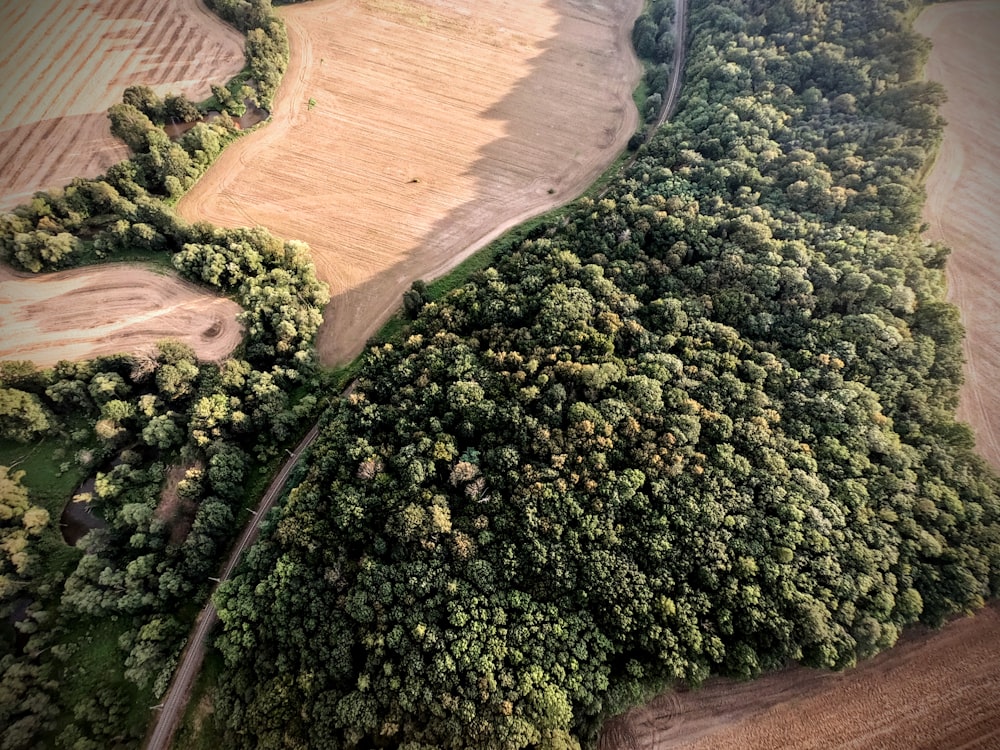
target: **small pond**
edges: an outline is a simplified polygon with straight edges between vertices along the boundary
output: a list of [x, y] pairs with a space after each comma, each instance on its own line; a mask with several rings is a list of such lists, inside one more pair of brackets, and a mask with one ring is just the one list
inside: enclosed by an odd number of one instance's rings
[[[93, 513], [90, 502], [77, 501], [71, 498], [64, 508], [60, 518], [60, 526], [63, 538], [67, 544], [74, 546], [89, 530], [106, 527], [105, 521]], [[95, 486], [95, 479], [92, 477], [87, 480], [74, 492], [74, 496], [84, 493], [92, 493]]]

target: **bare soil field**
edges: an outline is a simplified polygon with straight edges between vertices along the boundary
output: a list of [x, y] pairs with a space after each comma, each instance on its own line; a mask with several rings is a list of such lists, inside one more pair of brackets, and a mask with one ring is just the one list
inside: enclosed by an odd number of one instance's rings
[[62, 360], [78, 360], [111, 353], [151, 353], [157, 340], [172, 338], [188, 344], [205, 362], [224, 359], [241, 342], [243, 331], [235, 317], [243, 310], [235, 302], [209, 293], [203, 288], [170, 274], [163, 274], [132, 265], [114, 264], [34, 276], [17, 273], [0, 264], [0, 360], [28, 359], [43, 367], [51, 366]]
[[41, 0], [0, 0], [0, 172], [0, 210], [10, 209], [29, 198], [37, 190], [57, 187], [78, 176], [96, 176], [127, 155], [127, 148], [110, 134], [106, 111], [130, 84], [145, 83], [161, 93], [182, 92], [197, 100], [209, 96], [211, 83], [225, 83], [245, 66], [243, 36], [205, 8], [200, 0]]
[[348, 361], [397, 307], [413, 279], [437, 277], [508, 228], [580, 193], [619, 153], [638, 124], [630, 94], [642, 71], [631, 49], [630, 32], [642, 0], [476, 0], [319, 0], [280, 9], [289, 31], [292, 58], [269, 125], [231, 146], [178, 206], [182, 217], [230, 226], [264, 225], [280, 236], [309, 242], [320, 278], [330, 284], [332, 298], [317, 342], [322, 362], [329, 365]]
[[906, 635], [894, 648], [842, 674], [795, 667], [747, 683], [713, 679], [696, 691], [665, 694], [611, 722], [606, 728], [600, 747], [606, 750], [774, 750], [778, 748], [860, 750], [968, 750], [1000, 747], [1000, 612], [995, 605], [980, 611], [976, 616], [953, 621], [940, 631], [917, 630]]
[[1000, 469], [1000, 200], [1000, 48], [997, 44], [997, 33], [1000, 29], [1000, 3], [988, 0], [935, 4], [922, 11], [915, 28], [932, 39], [934, 46], [925, 75], [944, 84], [949, 98], [942, 111], [948, 123], [938, 156], [927, 182], [928, 197], [923, 215], [930, 228], [925, 236], [953, 248], [947, 264], [948, 298], [959, 307], [967, 335], [964, 343], [966, 383], [960, 397], [959, 418], [970, 423], [975, 430], [978, 450], [995, 468]]

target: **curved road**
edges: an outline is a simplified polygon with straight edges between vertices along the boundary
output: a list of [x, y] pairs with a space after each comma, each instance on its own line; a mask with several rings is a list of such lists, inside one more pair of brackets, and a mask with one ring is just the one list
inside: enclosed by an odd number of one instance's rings
[[[221, 582], [228, 580], [246, 550], [257, 538], [261, 521], [281, 495], [288, 478], [304, 452], [318, 436], [319, 428], [318, 422], [300, 442], [273, 480], [259, 503], [254, 518], [247, 526], [233, 549], [205, 606], [199, 615], [181, 657], [172, 682], [162, 703], [158, 706], [154, 724], [145, 746], [146, 750], [168, 750], [179, 719], [187, 705], [191, 688], [204, 660], [207, 636], [218, 619], [212, 599]], [[662, 110], [656, 122], [657, 129], [675, 112], [681, 88], [683, 70], [686, 54], [687, 0], [676, 0], [674, 25], [676, 38], [671, 80]]]
[[686, 56], [687, 34], [687, 10], [688, 0], [675, 0], [675, 17], [674, 22], [675, 44], [670, 82], [661, 112], [651, 133], [664, 124], [673, 114], [676, 109], [682, 85], [683, 71]]
[[189, 637], [171, 684], [156, 714], [155, 723], [145, 745], [148, 750], [165, 750], [169, 747], [180, 717], [186, 707], [193, 682], [200, 670], [205, 653], [207, 636], [219, 618], [212, 599], [222, 581], [229, 579], [245, 551], [257, 538], [261, 522], [266, 514], [281, 495], [289, 476], [304, 452], [320, 434], [317, 422], [300, 442], [274, 478], [261, 499], [253, 518], [247, 525], [233, 549], [205, 606], [197, 617], [194, 628]]

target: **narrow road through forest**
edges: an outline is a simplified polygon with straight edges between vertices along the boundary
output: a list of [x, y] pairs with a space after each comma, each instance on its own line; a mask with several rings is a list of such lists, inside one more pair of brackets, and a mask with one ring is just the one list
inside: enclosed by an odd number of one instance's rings
[[208, 634], [218, 620], [217, 612], [212, 599], [221, 583], [229, 579], [241, 559], [244, 552], [257, 538], [262, 520], [280, 496], [292, 471], [305, 451], [319, 435], [318, 422], [309, 431], [296, 447], [268, 487], [250, 521], [232, 550], [204, 607], [196, 619], [194, 628], [183, 651], [171, 684], [155, 716], [155, 723], [145, 746], [149, 750], [165, 750], [169, 747], [178, 722], [188, 702], [191, 688], [203, 662]]
[[[254, 515], [234, 547], [205, 606], [197, 618], [168, 691], [155, 713], [155, 721], [144, 746], [146, 750], [165, 750], [169, 748], [178, 723], [188, 703], [192, 686], [204, 659], [207, 636], [219, 618], [212, 599], [220, 584], [229, 579], [246, 550], [257, 538], [261, 521], [281, 495], [289, 476], [304, 452], [318, 436], [320, 426], [317, 422], [293, 451], [264, 494]], [[675, 111], [681, 89], [686, 50], [687, 8], [688, 0], [676, 0], [674, 25], [675, 49], [670, 83], [663, 108], [656, 122], [656, 128], [661, 127]]]
[[683, 82], [683, 69], [686, 58], [687, 28], [687, 8], [688, 0], [675, 0], [675, 18], [674, 23], [675, 45], [671, 75], [667, 94], [664, 100], [664, 104], [656, 123], [656, 128], [662, 126], [673, 114], [676, 109]]

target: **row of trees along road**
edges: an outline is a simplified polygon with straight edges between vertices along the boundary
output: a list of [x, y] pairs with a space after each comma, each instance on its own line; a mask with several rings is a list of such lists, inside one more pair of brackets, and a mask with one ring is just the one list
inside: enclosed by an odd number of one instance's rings
[[403, 337], [368, 350], [356, 390], [332, 410], [300, 483], [220, 599], [226, 669], [216, 707], [234, 747], [569, 748], [592, 746], [603, 720], [659, 690], [721, 674], [749, 678], [792, 661], [838, 670], [891, 646], [905, 627], [975, 610], [998, 591], [1000, 533], [997, 479], [974, 453], [969, 429], [954, 421], [962, 335], [955, 310], [943, 302], [945, 249], [919, 239], [920, 173], [941, 139], [940, 88], [919, 78], [928, 45], [908, 25], [919, 3], [902, 0], [693, 0], [685, 92], [677, 118], [639, 150], [636, 164], [597, 202], [582, 198], [567, 220], [546, 227], [443, 300], [426, 304]]

